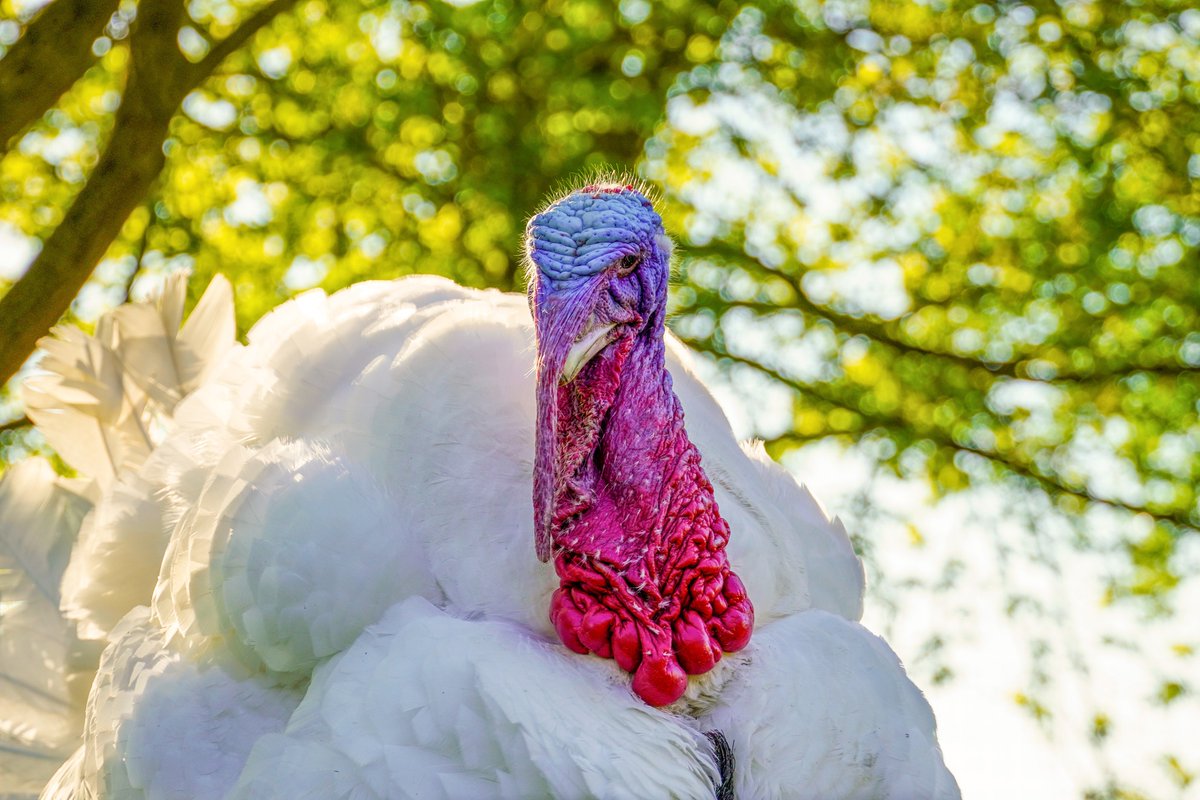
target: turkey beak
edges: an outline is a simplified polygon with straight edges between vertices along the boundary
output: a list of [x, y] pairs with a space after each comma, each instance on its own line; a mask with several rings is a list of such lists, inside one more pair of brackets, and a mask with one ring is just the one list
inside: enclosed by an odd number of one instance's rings
[[589, 324], [568, 350], [559, 382], [563, 384], [570, 383], [590, 360], [612, 341], [612, 334], [616, 326], [614, 323], [596, 324], [593, 320], [589, 320]]

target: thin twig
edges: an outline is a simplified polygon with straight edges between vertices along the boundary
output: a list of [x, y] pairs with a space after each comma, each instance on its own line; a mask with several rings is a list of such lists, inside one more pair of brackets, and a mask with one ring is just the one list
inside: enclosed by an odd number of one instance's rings
[[215, 45], [210, 51], [197, 65], [201, 74], [208, 75], [229, 56], [244, 45], [260, 30], [268, 24], [277, 16], [295, 5], [299, 0], [274, 0], [262, 7], [227, 37]]
[[762, 312], [793, 309], [825, 320], [841, 331], [854, 335], [861, 335], [892, 349], [921, 356], [928, 356], [969, 369], [983, 369], [993, 374], [1018, 379], [1050, 383], [1054, 382], [1091, 383], [1120, 379], [1138, 373], [1148, 373], [1166, 377], [1199, 376], [1200, 370], [1183, 365], [1126, 363], [1116, 368], [1087, 374], [1066, 370], [1052, 364], [1057, 374], [1051, 378], [1040, 378], [1028, 368], [1035, 357], [1006, 361], [991, 361], [918, 344], [887, 329], [887, 323], [838, 311], [812, 301], [805, 293], [796, 275], [768, 266], [736, 246], [718, 242], [688, 252], [687, 258], [714, 259], [738, 264], [783, 280], [793, 291], [795, 298], [790, 306], [774, 306], [744, 302], [729, 305], [762, 306], [756, 309]]
[[23, 428], [32, 426], [32, 422], [27, 416], [22, 416], [22, 417], [2, 423], [0, 423], [0, 433], [17, 430]]

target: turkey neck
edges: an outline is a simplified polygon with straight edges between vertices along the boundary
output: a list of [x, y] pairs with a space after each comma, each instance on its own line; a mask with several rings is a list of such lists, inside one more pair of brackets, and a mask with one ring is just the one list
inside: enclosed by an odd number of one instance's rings
[[700, 466], [698, 453], [686, 435], [682, 410], [666, 369], [663, 343], [643, 336], [615, 343], [608, 358], [600, 357], [573, 383], [559, 388], [559, 442], [570, 476], [556, 506], [555, 521], [563, 523], [554, 539], [559, 547], [606, 561], [625, 570], [644, 562], [652, 577], [663, 535], [683, 506], [711, 508], [710, 520], [724, 533], [728, 529], [716, 508], [711, 487]]
[[633, 690], [654, 706], [674, 702], [686, 687], [686, 675], [708, 672], [722, 656], [747, 644], [754, 614], [740, 582], [729, 567], [724, 550], [729, 538], [729, 526], [721, 517], [697, 450], [687, 437], [682, 410], [667, 372], [661, 319], [637, 334], [622, 336], [589, 363], [574, 381], [558, 388], [558, 474], [567, 476], [556, 492], [552, 525], [556, 570], [561, 583], [552, 600], [551, 617], [562, 640], [573, 651], [615, 658], [621, 667], [634, 673]]

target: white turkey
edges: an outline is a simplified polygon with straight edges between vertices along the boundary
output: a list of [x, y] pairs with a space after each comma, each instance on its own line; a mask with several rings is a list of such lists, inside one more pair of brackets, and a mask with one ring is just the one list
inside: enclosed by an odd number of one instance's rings
[[[0, 694], [0, 790], [37, 792], [53, 760], [65, 760], [41, 794], [45, 799], [100, 798], [955, 798], [959, 790], [942, 761], [930, 708], [885, 643], [860, 626], [864, 574], [842, 527], [756, 445], [738, 446], [718, 405], [688, 366], [688, 352], [663, 328], [671, 245], [650, 202], [633, 186], [596, 183], [562, 197], [532, 219], [526, 232], [530, 297], [473, 290], [424, 276], [301, 295], [262, 318], [242, 346], [233, 342], [231, 292], [222, 278], [215, 281], [181, 330], [183, 283], [171, 282], [157, 306], [123, 306], [100, 322], [95, 337], [60, 331], [25, 395], [29, 414], [66, 460], [92, 482], [65, 482], [37, 461], [15, 465], [0, 486], [0, 531], [7, 574]], [[70, 689], [91, 684], [84, 709]], [[97, 665], [87, 643], [107, 641]]]

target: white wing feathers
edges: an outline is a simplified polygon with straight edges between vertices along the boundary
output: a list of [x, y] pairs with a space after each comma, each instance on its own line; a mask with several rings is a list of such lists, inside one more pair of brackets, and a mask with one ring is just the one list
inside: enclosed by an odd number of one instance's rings
[[37, 791], [75, 746], [81, 721], [79, 687], [72, 684], [74, 654], [78, 647], [73, 626], [59, 616], [59, 583], [76, 533], [89, 503], [66, 488], [46, 461], [35, 457], [11, 466], [0, 481], [0, 752], [0, 786], [9, 791]]
[[[40, 343], [58, 357], [46, 357], [39, 366], [50, 373], [27, 380], [24, 393], [31, 417], [41, 430], [47, 417], [52, 423], [46, 437], [73, 467], [95, 479], [96, 508], [86, 521], [62, 584], [63, 612], [77, 623], [81, 637], [101, 640], [130, 608], [149, 601], [168, 536], [161, 490], [189, 464], [178, 448], [156, 447], [174, 426], [172, 418], [183, 398], [196, 390], [235, 347], [232, 291], [225, 277], [215, 277], [183, 326], [179, 327], [186, 295], [186, 275], [169, 277], [163, 292], [154, 304], [125, 304], [102, 317], [92, 338], [73, 330]], [[89, 374], [84, 366], [91, 363], [103, 366]]]
[[[510, 623], [487, 620], [464, 621], [444, 613], [418, 597], [395, 606], [348, 649], [316, 672], [310, 689], [282, 735], [265, 737], [255, 748], [232, 797], [240, 800], [307, 797], [313, 786], [329, 787], [323, 797], [426, 798], [430, 800], [519, 799], [534, 797], [586, 798], [712, 798], [716, 771], [705, 738], [682, 719], [640, 703], [626, 688], [610, 661], [564, 658], [560, 649]], [[336, 787], [329, 786], [329, 768], [339, 768]]]
[[101, 641], [131, 608], [146, 601], [152, 591], [167, 536], [162, 523], [160, 503], [156, 495], [157, 487], [135, 473], [122, 473], [101, 495], [95, 507], [85, 520], [61, 584], [62, 595], [60, 608], [65, 616], [76, 624], [80, 637]]
[[41, 800], [97, 800], [96, 794], [84, 778], [84, 761], [87, 749], [81, 745], [58, 769], [37, 796]]
[[219, 637], [212, 645], [230, 647], [246, 666], [306, 679], [318, 661], [342, 651], [392, 604], [412, 594], [440, 597], [428, 566], [383, 490], [373, 478], [320, 443], [274, 441], [256, 452], [236, 446], [216, 468], [192, 512], [181, 519], [164, 562], [155, 598], [155, 617], [164, 627], [182, 633], [192, 647], [205, 648], [204, 638]]
[[65, 765], [55, 785], [57, 794], [43, 794], [43, 800], [63, 800], [74, 796], [144, 800], [218, 800], [225, 796], [236, 780], [251, 746], [264, 734], [280, 730], [300, 699], [293, 691], [275, 687], [262, 678], [238, 676], [212, 661], [185, 658], [165, 631], [149, 619], [148, 609], [140, 608], [131, 612], [113, 632], [88, 699], [83, 754]]
[[[176, 402], [200, 384], [234, 344], [232, 294], [225, 278], [216, 278], [180, 331], [187, 278], [172, 278], [156, 305], [126, 305], [100, 318], [93, 337], [65, 326], [38, 342], [45, 355], [22, 389], [27, 413], [57, 452], [87, 480], [65, 482], [42, 460], [32, 460], [9, 468], [0, 489], [0, 745], [0, 788], [38, 790], [77, 738], [86, 694], [100, 651], [99, 643], [77, 639], [101, 639], [131, 606], [147, 601], [165, 542], [153, 489], [136, 475], [165, 431]], [[89, 500], [97, 501], [97, 509], [87, 516]]]
[[200, 386], [213, 367], [234, 344], [235, 330], [232, 289], [227, 279], [219, 275], [213, 279], [185, 323], [181, 326], [187, 279], [186, 273], [176, 273], [169, 277], [163, 293], [154, 304], [125, 304], [112, 312], [116, 336], [115, 347], [127, 376], [155, 403], [169, 414], [181, 399]]
[[[31, 376], [24, 382], [22, 393], [27, 415], [61, 456], [76, 469], [94, 479], [102, 486], [111, 482], [120, 470], [138, 467], [149, 453], [152, 445], [146, 426], [146, 395], [124, 377], [118, 358], [102, 339], [89, 337], [75, 328], [59, 327], [54, 329], [54, 336], [41, 339], [38, 344], [46, 354], [38, 366], [52, 374]], [[97, 326], [97, 337], [109, 338], [111, 324], [103, 318]]]

